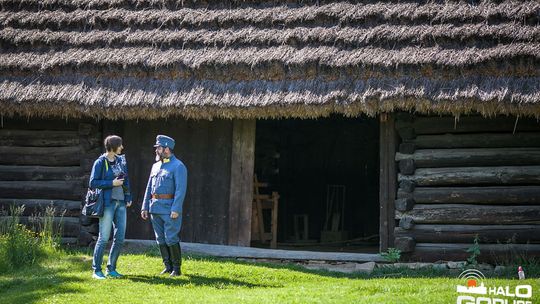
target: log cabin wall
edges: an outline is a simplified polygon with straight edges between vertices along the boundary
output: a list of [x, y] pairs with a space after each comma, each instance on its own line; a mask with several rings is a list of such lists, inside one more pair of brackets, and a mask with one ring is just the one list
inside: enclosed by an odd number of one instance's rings
[[20, 222], [29, 223], [38, 220], [35, 216], [44, 213], [46, 207], [52, 205], [55, 209], [55, 223], [62, 223], [62, 234], [64, 242], [74, 243], [79, 239], [87, 239], [91, 237], [86, 230], [97, 228], [92, 226], [82, 229], [79, 220], [81, 205], [87, 187], [89, 175], [93, 162], [100, 153], [101, 139], [101, 132], [98, 122], [91, 120], [75, 120], [20, 118], [7, 118], [3, 117], [0, 129], [0, 207], [3, 211], [3, 217], [12, 205], [18, 206], [25, 205], [25, 210]]
[[478, 234], [481, 251], [481, 260], [498, 261], [536, 256], [540, 255], [540, 124], [537, 120], [511, 117], [486, 118], [470, 116], [458, 119], [453, 117], [417, 117], [407, 114], [398, 114], [396, 118], [396, 128], [401, 140], [395, 159], [398, 165], [398, 189], [395, 201], [395, 213], [396, 223], [394, 245], [408, 255], [410, 259], [426, 261], [441, 260], [463, 260], [471, 255], [465, 251], [473, 244], [474, 237]]

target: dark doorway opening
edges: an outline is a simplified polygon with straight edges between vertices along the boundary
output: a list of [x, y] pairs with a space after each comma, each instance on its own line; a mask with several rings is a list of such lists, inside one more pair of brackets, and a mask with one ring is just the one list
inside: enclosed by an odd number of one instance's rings
[[[347, 118], [340, 116], [331, 117], [312, 120], [289, 119], [275, 120], [258, 120], [256, 128], [255, 163], [255, 173], [258, 181], [269, 184], [260, 190], [269, 193], [273, 191], [280, 193], [277, 223], [277, 248], [289, 249], [325, 251], [342, 251], [372, 253], [379, 252], [379, 127], [377, 119], [364, 116], [353, 118]], [[257, 235], [258, 221], [252, 218], [252, 246], [268, 247], [270, 242], [261, 242]], [[266, 231], [270, 231], [271, 215], [270, 210], [263, 210], [263, 223]]]

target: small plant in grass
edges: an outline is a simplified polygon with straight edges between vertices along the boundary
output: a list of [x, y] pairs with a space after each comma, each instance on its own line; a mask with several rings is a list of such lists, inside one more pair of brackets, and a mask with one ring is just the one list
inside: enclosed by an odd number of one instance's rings
[[388, 248], [386, 252], [381, 253], [381, 255], [386, 261], [394, 263], [399, 261], [401, 257], [401, 250], [394, 248]]
[[473, 241], [473, 245], [466, 250], [466, 251], [471, 254], [467, 260], [468, 265], [476, 266], [478, 263], [477, 259], [480, 254], [479, 238], [478, 235], [476, 235]]
[[0, 224], [0, 272], [4, 272], [20, 268], [34, 265], [40, 261], [58, 251], [60, 230], [55, 231], [53, 225], [54, 209], [50, 207], [46, 209], [44, 216], [35, 216], [36, 220], [30, 219], [30, 223], [33, 229], [29, 229], [27, 226], [20, 223], [20, 217], [25, 210], [25, 206], [15, 207], [10, 208], [9, 215]]

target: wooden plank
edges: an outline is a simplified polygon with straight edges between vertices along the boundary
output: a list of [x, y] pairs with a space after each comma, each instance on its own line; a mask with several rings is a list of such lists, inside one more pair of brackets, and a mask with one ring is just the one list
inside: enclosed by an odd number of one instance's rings
[[430, 203], [447, 204], [452, 203], [491, 204], [514, 205], [518, 204], [527, 205], [540, 205], [540, 186], [499, 186], [495, 187], [416, 187], [411, 194], [401, 189], [398, 192], [398, 198], [403, 199], [411, 198], [417, 203]]
[[[480, 244], [481, 255], [477, 258], [479, 262], [501, 263], [505, 259], [510, 259], [506, 262], [516, 263], [522, 256], [528, 259], [540, 257], [540, 244]], [[433, 262], [442, 260], [451, 261], [465, 261], [471, 254], [466, 251], [473, 244], [455, 244], [433, 243], [417, 243], [414, 252], [408, 257], [412, 260], [416, 261]]]
[[421, 243], [466, 243], [471, 244], [477, 234], [481, 243], [540, 243], [540, 225], [426, 225], [415, 225], [411, 230], [406, 230], [399, 227], [395, 229], [396, 236], [403, 237], [410, 237]]
[[60, 131], [38, 130], [24, 130], [0, 129], [0, 146], [19, 146], [48, 147], [75, 146], [79, 145], [79, 134], [75, 131]]
[[16, 147], [0, 146], [0, 164], [13, 165], [36, 165], [59, 166], [65, 166], [80, 165], [81, 147], [77, 146], [63, 147]]
[[256, 122], [255, 120], [233, 120], [233, 127], [232, 149], [231, 164], [231, 172], [229, 204], [229, 236], [228, 245], [250, 246], [251, 236], [251, 225], [254, 163]]
[[79, 216], [81, 208], [81, 201], [77, 200], [56, 200], [34, 199], [12, 199], [0, 198], [0, 210], [10, 210], [11, 206], [19, 207], [24, 205], [25, 207], [24, 215], [40, 214], [44, 214], [45, 209], [50, 206], [54, 207], [54, 214], [57, 216], [64, 214], [64, 216], [69, 217], [75, 217]]
[[529, 118], [521, 118], [516, 121], [516, 117], [503, 117], [487, 118], [479, 116], [466, 116], [458, 118], [449, 116], [441, 117], [432, 116], [434, 117], [415, 117], [412, 122], [400, 122], [397, 128], [411, 127], [417, 135], [428, 134], [462, 133], [485, 132], [513, 132], [515, 127], [516, 132], [531, 131], [540, 131], [540, 123], [538, 120]]
[[400, 169], [401, 167], [401, 161], [414, 161], [414, 167], [419, 168], [457, 167], [478, 166], [504, 166], [527, 165], [540, 165], [540, 148], [498, 148], [492, 149], [484, 148], [482, 149], [427, 149], [417, 150], [412, 154], [408, 154], [396, 153], [395, 161], [400, 161]]
[[396, 131], [395, 118], [395, 114], [390, 114], [389, 121], [388, 135], [389, 139], [388, 148], [388, 190], [389, 192], [387, 206], [388, 211], [386, 216], [388, 223], [388, 247], [394, 247], [395, 209], [395, 205], [394, 203], [397, 196], [397, 189], [398, 187], [397, 174], [398, 176], [396, 163], [393, 159], [398, 149], [399, 137], [398, 133]]
[[86, 192], [81, 181], [74, 180], [72, 181], [0, 181], [0, 195], [5, 198], [26, 199], [36, 198], [43, 199], [55, 199], [80, 200]]
[[416, 149], [424, 149], [437, 148], [441, 149], [448, 148], [490, 148], [513, 147], [540, 147], [540, 132], [523, 132], [519, 133], [488, 133], [466, 134], [423, 135], [419, 135], [413, 140], [406, 141], [408, 143], [413, 144]]
[[540, 184], [540, 166], [508, 166], [506, 167], [464, 167], [442, 168], [423, 168], [417, 169], [413, 175], [405, 175], [399, 174], [398, 178], [400, 182], [406, 180], [414, 182], [416, 186], [440, 186], [463, 185], [485, 185], [508, 184]]
[[380, 252], [386, 251], [389, 247], [389, 230], [390, 230], [388, 217], [389, 213], [390, 188], [389, 181], [390, 168], [389, 167], [389, 159], [395, 157], [389, 154], [389, 139], [390, 141], [389, 132], [389, 127], [388, 114], [382, 113], [379, 118], [379, 148], [380, 146], [379, 155], [379, 191], [380, 213], [379, 225], [380, 245]]
[[[61, 226], [62, 230], [61, 236], [78, 236], [80, 228], [79, 219], [71, 217], [53, 217], [53, 228], [57, 231]], [[33, 227], [39, 230], [43, 225], [43, 218], [39, 217], [31, 216], [19, 216], [19, 222], [30, 227]], [[0, 222], [11, 220], [11, 217], [7, 216], [0, 216]]]
[[412, 210], [405, 212], [396, 211], [396, 219], [406, 218], [410, 218], [417, 224], [540, 224], [540, 206], [491, 206], [479, 205], [457, 204], [440, 204], [434, 205], [416, 204]]
[[79, 123], [83, 121], [90, 123], [96, 123], [92, 120], [70, 119], [64, 119], [29, 117], [15, 117], [11, 118], [7, 117], [3, 117], [3, 126], [0, 127], [4, 129], [9, 129], [16, 130], [14, 129], [25, 130], [57, 130], [61, 131], [74, 130], [78, 130]]
[[63, 167], [33, 166], [18, 166], [0, 165], [0, 181], [32, 181], [55, 180], [72, 180], [74, 179], [81, 180], [89, 176], [89, 172], [83, 172], [79, 166]]
[[[255, 258], [268, 259], [291, 260], [310, 260], [333, 261], [368, 262], [372, 261], [377, 262], [382, 262], [385, 260], [378, 254], [347, 253], [339, 252], [325, 252], [305, 251], [268, 249], [234, 246], [193, 243], [189, 243], [181, 242], [183, 252], [211, 256], [229, 258]], [[132, 248], [144, 251], [155, 247], [155, 241], [151, 240], [131, 240], [127, 239], [124, 244], [126, 248]]]

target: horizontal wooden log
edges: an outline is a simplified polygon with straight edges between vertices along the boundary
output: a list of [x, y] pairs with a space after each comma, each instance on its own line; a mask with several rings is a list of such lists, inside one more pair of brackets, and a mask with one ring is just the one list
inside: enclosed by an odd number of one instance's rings
[[[80, 226], [78, 218], [68, 217], [53, 217], [53, 227], [57, 233], [61, 228], [61, 235], [68, 237], [77, 237], [79, 234]], [[19, 216], [19, 223], [29, 226], [28, 227], [38, 231], [42, 229], [44, 219], [40, 217]], [[11, 220], [10, 216], [0, 216], [0, 222]]]
[[415, 139], [417, 135], [416, 134], [413, 128], [409, 127], [405, 127], [401, 128], [398, 128], [397, 130], [399, 135], [403, 140], [407, 140], [409, 141]]
[[81, 201], [77, 200], [55, 200], [33, 199], [10, 199], [0, 198], [0, 210], [4, 210], [8, 211], [12, 206], [19, 207], [24, 205], [25, 209], [23, 215], [29, 215], [44, 214], [46, 208], [52, 206], [54, 209], [54, 215], [59, 216], [63, 215], [66, 217], [78, 217], [80, 213], [81, 207]]
[[36, 147], [50, 147], [73, 146], [79, 145], [79, 134], [75, 131], [60, 131], [38, 130], [22, 130], [0, 129], [0, 146], [20, 146], [25, 147], [29, 146]]
[[513, 134], [509, 133], [489, 133], [467, 134], [455, 134], [433, 135], [419, 135], [413, 140], [406, 141], [409, 143], [414, 144], [417, 149], [471, 148], [481, 148], [524, 147], [540, 147], [540, 132], [528, 132], [526, 133], [517, 133]]
[[97, 134], [93, 134], [90, 136], [83, 136], [79, 137], [79, 144], [84, 151], [89, 151], [93, 150], [97, 148], [101, 148], [102, 147], [101, 138], [101, 134], [99, 133]]
[[416, 187], [415, 181], [407, 179], [401, 179], [403, 180], [399, 180], [399, 191], [400, 191], [408, 193], [412, 193]]
[[411, 211], [404, 212], [396, 211], [396, 219], [407, 218], [411, 218], [415, 224], [510, 224], [540, 224], [540, 206], [493, 206], [460, 204], [438, 204], [434, 205], [416, 204]]
[[481, 204], [491, 204], [514, 205], [518, 204], [527, 205], [540, 205], [540, 186], [497, 186], [495, 187], [417, 187], [411, 192], [407, 192], [402, 189], [398, 189], [398, 199], [412, 199], [417, 203], [434, 203], [451, 204], [458, 203]]
[[414, 206], [415, 202], [413, 199], [409, 198], [402, 198], [404, 199], [399, 199], [395, 200], [395, 209], [399, 211], [406, 211], [411, 210]]
[[412, 122], [398, 120], [396, 123], [396, 128], [412, 128], [417, 135], [430, 134], [461, 133], [488, 132], [508, 132], [513, 133], [515, 128], [515, 132], [532, 131], [540, 131], [540, 122], [535, 119], [527, 118], [520, 118], [516, 121], [516, 117], [503, 117], [487, 118], [479, 116], [470, 116], [457, 118], [448, 116], [446, 117], [415, 117]]
[[95, 222], [89, 225], [83, 226], [81, 224], [81, 230], [83, 230], [91, 234], [96, 235], [99, 233], [99, 223], [97, 222]]
[[80, 200], [87, 193], [81, 181], [73, 180], [75, 181], [0, 181], [0, 196], [4, 198], [26, 199], [30, 198], [51, 199]]
[[[182, 251], [186, 253], [190, 253], [209, 256], [232, 258], [247, 258], [266, 259], [289, 260], [311, 260], [328, 261], [375, 262], [383, 262], [384, 260], [379, 254], [357, 253], [335, 252], [322, 252], [310, 251], [290, 250], [270, 249], [236, 246], [207, 244], [195, 243], [189, 243], [181, 242]], [[129, 239], [124, 242], [125, 247], [131, 250], [135, 249], [144, 252], [151, 248], [155, 248], [155, 241], [151, 240], [143, 240]]]
[[90, 245], [94, 243], [97, 239], [98, 238], [94, 235], [88, 232], [81, 229], [77, 238], [77, 245], [80, 246], [85, 247]]
[[410, 237], [421, 243], [465, 243], [472, 244], [477, 234], [479, 238], [479, 242], [484, 243], [540, 243], [540, 225], [427, 225], [421, 224], [415, 225], [412, 229], [406, 230], [398, 227], [394, 230], [396, 237]]
[[394, 247], [404, 253], [410, 252], [414, 251], [416, 243], [415, 239], [411, 237], [407, 236], [399, 236], [395, 238], [394, 243]]
[[399, 152], [403, 154], [412, 154], [414, 153], [416, 149], [416, 145], [414, 143], [410, 143], [404, 142], [399, 145]]
[[[530, 259], [540, 257], [540, 244], [480, 244], [480, 256], [477, 258], [479, 262], [500, 263], [514, 263], [518, 262], [524, 258]], [[408, 256], [409, 260], [426, 262], [445, 261], [464, 261], [471, 255], [467, 250], [473, 244], [455, 244], [433, 243], [419, 243], [416, 244], [414, 252]]]
[[401, 217], [401, 218], [399, 221], [399, 226], [401, 229], [408, 230], [412, 229], [415, 225], [414, 220], [410, 217]]
[[[8, 129], [31, 130], [42, 130], [77, 131], [82, 120], [78, 119], [67, 119], [69, 120], [56, 119], [29, 117], [18, 117], [10, 118], [4, 117], [3, 122], [3, 128]], [[86, 123], [97, 124], [92, 121], [85, 121]]]
[[60, 167], [36, 166], [20, 166], [0, 165], [0, 181], [32, 181], [55, 180], [72, 180], [74, 179], [81, 180], [88, 176], [90, 172], [83, 172], [80, 166]]
[[414, 160], [410, 158], [408, 159], [403, 159], [399, 161], [399, 169], [400, 173], [406, 175], [410, 175], [414, 174], [416, 167], [415, 160]]
[[[400, 170], [403, 162], [405, 166], [407, 161], [414, 161], [414, 168], [458, 167], [479, 166], [505, 166], [528, 165], [540, 165], [540, 148], [496, 148], [494, 149], [428, 149], [418, 150], [411, 154], [396, 153], [395, 160], [400, 162]], [[401, 170], [404, 175], [405, 173]]]
[[463, 185], [486, 185], [509, 184], [540, 184], [540, 166], [510, 166], [506, 167], [465, 167], [443, 168], [424, 168], [416, 169], [414, 175], [406, 175], [398, 174], [398, 181], [408, 180], [412, 181], [417, 186], [440, 186]]
[[58, 166], [70, 166], [79, 165], [82, 151], [81, 147], [77, 146], [63, 147], [14, 147], [2, 146], [0, 149], [0, 164], [11, 165], [35, 165]]

